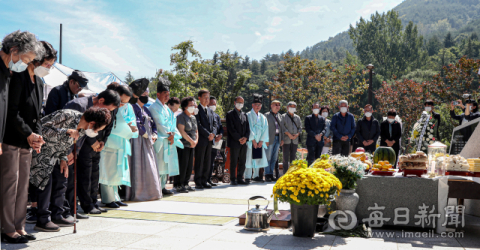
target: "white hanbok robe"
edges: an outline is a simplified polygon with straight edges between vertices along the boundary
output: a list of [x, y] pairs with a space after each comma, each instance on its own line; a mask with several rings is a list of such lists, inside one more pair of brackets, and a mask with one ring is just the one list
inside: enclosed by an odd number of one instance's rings
[[[267, 158], [266, 151], [268, 147], [265, 143], [269, 142], [269, 131], [268, 120], [264, 115], [260, 113], [256, 114], [253, 109], [246, 114], [249, 122], [250, 130], [250, 136], [247, 142], [246, 168], [263, 168], [268, 166], [268, 162]], [[262, 148], [262, 159], [252, 159], [253, 139], [257, 142], [263, 141]]]

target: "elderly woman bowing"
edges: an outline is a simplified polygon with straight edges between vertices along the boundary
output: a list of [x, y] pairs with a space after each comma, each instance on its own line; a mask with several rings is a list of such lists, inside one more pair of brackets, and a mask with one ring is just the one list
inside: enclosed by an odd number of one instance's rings
[[[34, 34], [27, 32], [15, 31], [4, 38], [2, 42], [0, 54], [1, 61], [0, 64], [0, 181], [1, 185], [0, 190], [0, 213], [2, 229], [2, 238], [10, 243], [25, 243], [29, 240], [34, 240], [33, 235], [27, 235], [24, 229], [26, 218], [26, 209], [28, 193], [28, 180], [32, 151], [31, 147], [37, 148], [41, 145], [34, 146], [34, 142], [41, 142], [42, 140], [37, 131], [33, 133], [32, 128], [37, 126], [37, 120], [31, 119], [27, 123], [18, 111], [20, 106], [26, 105], [27, 99], [33, 105], [37, 98], [28, 98], [26, 95], [21, 97], [17, 94], [23, 91], [15, 89], [13, 94], [18, 104], [8, 105], [9, 88], [24, 88], [24, 81], [19, 78], [26, 78], [30, 83], [30, 87], [34, 86], [37, 78], [33, 75], [33, 82], [31, 76], [24, 72], [33, 60], [42, 58], [44, 51], [42, 44], [38, 42]], [[11, 133], [15, 133], [19, 136], [14, 138], [7, 143], [3, 140], [6, 129], [7, 119], [9, 124], [15, 123], [18, 126], [11, 126], [9, 129]], [[10, 86], [10, 71], [16, 74], [25, 73], [16, 77], [16, 85], [22, 86]], [[12, 110], [7, 118], [7, 112], [8, 108]]]

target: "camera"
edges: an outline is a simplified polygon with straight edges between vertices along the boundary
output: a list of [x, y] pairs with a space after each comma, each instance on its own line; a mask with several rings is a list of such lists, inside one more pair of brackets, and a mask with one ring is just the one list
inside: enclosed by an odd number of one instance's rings
[[466, 98], [466, 103], [471, 103], [475, 101], [471, 99], [472, 97], [472, 95], [470, 94], [463, 94], [462, 98], [463, 97], [465, 100]]
[[461, 104], [457, 101], [453, 101], [453, 105], [455, 106]]

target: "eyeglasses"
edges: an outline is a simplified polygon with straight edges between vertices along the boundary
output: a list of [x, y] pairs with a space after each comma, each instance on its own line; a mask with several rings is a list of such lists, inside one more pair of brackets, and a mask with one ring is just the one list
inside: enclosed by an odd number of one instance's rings
[[277, 103], [278, 104], [271, 104], [274, 106], [281, 106], [281, 105]]

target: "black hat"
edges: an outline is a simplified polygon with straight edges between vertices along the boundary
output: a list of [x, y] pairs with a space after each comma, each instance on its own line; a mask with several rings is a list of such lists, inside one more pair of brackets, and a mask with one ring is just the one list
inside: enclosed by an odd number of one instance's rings
[[427, 99], [424, 103], [424, 105], [428, 105], [426, 104], [431, 105], [433, 106], [434, 104], [433, 100], [429, 99]]
[[81, 88], [85, 88], [87, 85], [89, 81], [82, 72], [78, 70], [74, 70], [71, 75], [70, 75], [68, 79], [72, 79], [79, 83], [79, 84]]
[[148, 88], [149, 82], [150, 81], [145, 78], [141, 78], [134, 81], [130, 84], [133, 94], [134, 94], [137, 96], [141, 96], [146, 90]]
[[160, 76], [158, 79], [159, 79], [159, 81], [157, 85], [157, 93], [160, 93], [166, 91], [170, 91], [169, 88], [169, 87], [171, 84], [171, 82], [166, 78]]
[[259, 94], [253, 94], [253, 103], [263, 103], [263, 95]]

